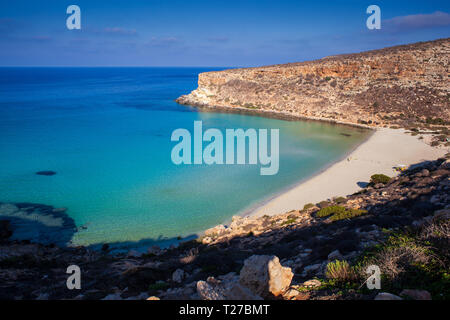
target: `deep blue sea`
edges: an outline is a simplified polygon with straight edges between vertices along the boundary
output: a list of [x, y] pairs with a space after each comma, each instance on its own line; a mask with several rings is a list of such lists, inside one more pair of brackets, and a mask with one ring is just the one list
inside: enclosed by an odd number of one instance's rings
[[[168, 243], [177, 238], [191, 235], [228, 220], [317, 172], [344, 156], [367, 137], [369, 133], [355, 128], [305, 121], [285, 121], [254, 116], [225, 113], [204, 113], [173, 102], [176, 98], [196, 88], [198, 73], [219, 69], [209, 68], [0, 68], [0, 202], [23, 202], [38, 203], [67, 208], [67, 213], [77, 226], [84, 226], [71, 236], [73, 245], [94, 245], [105, 243], [130, 247], [141, 247], [153, 242]], [[260, 166], [250, 165], [177, 166], [171, 162], [171, 151], [175, 143], [170, 140], [172, 131], [178, 128], [192, 129], [195, 120], [202, 120], [204, 128], [268, 128], [280, 129], [280, 163], [278, 175], [260, 176]], [[52, 176], [35, 175], [35, 171], [50, 170], [58, 173]]]

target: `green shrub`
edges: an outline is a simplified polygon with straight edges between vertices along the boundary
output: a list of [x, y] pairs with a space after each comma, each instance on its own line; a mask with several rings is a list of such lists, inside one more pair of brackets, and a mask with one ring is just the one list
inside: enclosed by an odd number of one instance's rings
[[163, 290], [169, 287], [170, 286], [166, 283], [162, 281], [159, 281], [153, 284], [150, 284], [148, 289], [151, 291]]
[[317, 212], [316, 216], [320, 218], [325, 217], [327, 217], [333, 215], [337, 213], [341, 213], [347, 210], [345, 209], [347, 208], [340, 206], [335, 205], [333, 206], [325, 207], [321, 209]]
[[342, 206], [334, 205], [335, 206], [331, 206], [324, 208], [323, 208], [317, 212], [316, 216], [320, 218], [324, 217], [328, 217], [331, 216], [329, 221], [335, 221], [357, 217], [366, 214], [367, 212], [366, 210], [354, 209], [348, 209]]
[[391, 179], [389, 176], [382, 174], [375, 174], [371, 176], [370, 181], [371, 184], [377, 184], [382, 183], [380, 184], [385, 184], [389, 183]]
[[337, 197], [339, 198], [334, 199], [334, 202], [338, 204], [342, 203], [346, 201], [346, 198], [342, 197]]
[[311, 208], [315, 206], [314, 204], [310, 203], [306, 204], [305, 204], [303, 208], [303, 210], [306, 210]]
[[332, 221], [336, 221], [345, 219], [349, 219], [367, 214], [367, 212], [366, 210], [356, 209], [349, 209], [343, 212], [336, 213], [329, 219]]
[[331, 77], [327, 76], [326, 78], [325, 76], [325, 81], [330, 81], [331, 79]]
[[354, 269], [350, 266], [348, 262], [344, 260], [345, 261], [336, 260], [336, 261], [328, 263], [326, 269], [326, 276], [328, 279], [332, 279], [337, 281], [338, 282], [348, 282], [353, 281], [358, 278], [357, 274]]

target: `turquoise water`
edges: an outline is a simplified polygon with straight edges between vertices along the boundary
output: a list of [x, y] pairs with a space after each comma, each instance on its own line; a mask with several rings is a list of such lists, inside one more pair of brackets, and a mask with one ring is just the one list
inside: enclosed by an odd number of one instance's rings
[[[68, 208], [67, 214], [80, 226], [85, 224], [88, 228], [76, 232], [71, 239], [74, 244], [91, 245], [105, 242], [130, 246], [142, 244], [141, 239], [161, 241], [190, 235], [227, 220], [232, 216], [249, 208], [322, 169], [343, 156], [367, 137], [368, 132], [353, 128], [314, 122], [285, 121], [245, 115], [198, 112], [194, 109], [176, 104], [173, 99], [196, 88], [197, 73], [217, 69], [183, 68], [0, 68], [0, 202], [33, 202]], [[186, 128], [192, 131], [194, 120], [203, 120], [203, 128], [275, 128], [280, 129], [280, 162], [278, 175], [260, 176], [260, 165], [175, 166], [171, 160], [171, 150], [175, 143], [170, 141], [172, 131], [178, 128]], [[58, 172], [53, 176], [38, 176], [35, 171], [50, 170]]]

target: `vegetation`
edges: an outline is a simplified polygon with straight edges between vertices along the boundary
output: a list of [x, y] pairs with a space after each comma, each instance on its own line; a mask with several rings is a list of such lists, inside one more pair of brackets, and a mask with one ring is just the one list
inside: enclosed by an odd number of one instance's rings
[[320, 218], [325, 217], [329, 217], [330, 221], [336, 221], [346, 219], [348, 219], [366, 214], [367, 212], [366, 210], [354, 209], [348, 209], [342, 206], [334, 205], [332, 206], [326, 207], [319, 210], [316, 214], [316, 216]]
[[357, 279], [357, 274], [347, 261], [343, 260], [345, 261], [336, 260], [336, 261], [328, 263], [326, 271], [326, 276], [328, 279], [332, 279], [336, 281], [341, 283], [351, 281], [355, 281], [353, 280]]
[[370, 179], [370, 183], [374, 185], [377, 184], [382, 183], [380, 184], [385, 184], [389, 183], [391, 179], [389, 176], [382, 174], [373, 174]]
[[149, 285], [148, 291], [155, 291], [167, 289], [169, 286], [166, 282], [160, 281], [157, 282]]
[[310, 203], [306, 204], [305, 204], [303, 208], [303, 210], [306, 210], [311, 208], [315, 206], [314, 204]]

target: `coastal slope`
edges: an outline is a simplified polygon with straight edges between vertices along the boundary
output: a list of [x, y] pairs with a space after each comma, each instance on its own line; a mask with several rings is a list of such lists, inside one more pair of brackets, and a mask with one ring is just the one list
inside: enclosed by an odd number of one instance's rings
[[375, 126], [386, 126], [397, 124], [405, 127], [414, 123], [433, 122], [438, 124], [450, 118], [449, 97], [450, 97], [449, 74], [450, 38], [392, 47], [360, 53], [332, 56], [313, 61], [253, 68], [234, 69], [216, 72], [206, 72], [199, 75], [198, 88], [189, 94], [176, 99], [178, 103], [195, 106], [205, 107], [280, 113], [293, 116], [337, 122]]

